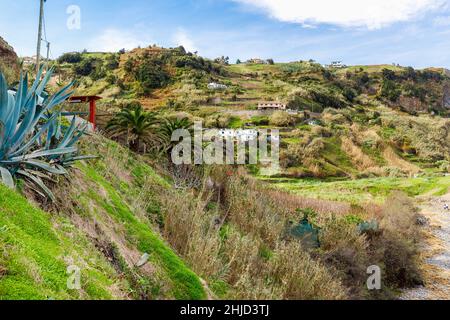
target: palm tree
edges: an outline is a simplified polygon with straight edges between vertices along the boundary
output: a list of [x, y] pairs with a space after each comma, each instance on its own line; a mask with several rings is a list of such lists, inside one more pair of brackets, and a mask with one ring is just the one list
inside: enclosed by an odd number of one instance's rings
[[152, 145], [155, 144], [158, 137], [154, 125], [156, 122], [156, 117], [155, 113], [145, 111], [140, 105], [133, 108], [125, 108], [115, 115], [115, 117], [107, 124], [106, 129], [112, 138], [126, 137], [130, 149], [136, 152], [139, 152], [141, 148], [141, 142]]
[[170, 153], [175, 144], [171, 141], [173, 133], [177, 130], [190, 130], [192, 126], [192, 122], [186, 117], [181, 119], [166, 119], [160, 126], [158, 130], [158, 134], [164, 146], [164, 151]]

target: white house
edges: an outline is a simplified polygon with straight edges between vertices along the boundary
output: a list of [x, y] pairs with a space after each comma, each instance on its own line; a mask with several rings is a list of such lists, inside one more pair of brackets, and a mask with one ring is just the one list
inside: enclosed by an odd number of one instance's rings
[[344, 68], [348, 67], [346, 65], [341, 62], [343, 61], [334, 61], [329, 65], [328, 66], [328, 67], [333, 68]]
[[249, 129], [245, 129], [247, 130], [238, 130], [236, 133], [236, 138], [242, 142], [246, 142], [255, 140], [258, 136], [258, 134], [257, 130]]
[[258, 110], [285, 110], [287, 109], [287, 105], [283, 103], [277, 102], [262, 102], [258, 103]]
[[228, 87], [226, 85], [213, 82], [209, 83], [207, 87], [209, 88], [207, 89], [214, 90], [226, 90]]
[[244, 142], [252, 141], [258, 138], [258, 134], [257, 130], [250, 129], [240, 130], [226, 129], [222, 129], [218, 131], [218, 136], [225, 139], [230, 138]]

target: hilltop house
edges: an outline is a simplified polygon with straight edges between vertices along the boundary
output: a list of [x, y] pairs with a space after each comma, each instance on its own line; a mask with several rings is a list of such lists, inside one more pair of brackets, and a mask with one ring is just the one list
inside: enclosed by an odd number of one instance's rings
[[227, 86], [226, 85], [213, 82], [212, 82], [208, 84], [207, 88], [211, 90], [226, 90], [227, 88]]
[[287, 105], [283, 103], [277, 102], [262, 102], [258, 103], [258, 110], [285, 110], [287, 109]]
[[343, 61], [332, 61], [334, 62], [330, 62], [332, 63], [326, 67], [335, 68], [341, 69], [339, 68], [344, 68], [348, 67], [346, 65], [341, 62]]
[[267, 64], [267, 61], [259, 58], [253, 58], [248, 60], [247, 59], [246, 64]]

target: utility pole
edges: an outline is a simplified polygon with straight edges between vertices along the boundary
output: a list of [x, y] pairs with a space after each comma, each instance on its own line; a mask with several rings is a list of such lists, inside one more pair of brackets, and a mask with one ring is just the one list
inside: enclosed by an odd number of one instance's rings
[[39, 18], [38, 37], [37, 46], [36, 65], [36, 73], [38, 73], [40, 68], [40, 56], [41, 46], [42, 34], [42, 30], [44, 11], [44, 4], [45, 0], [40, 0], [40, 11]]

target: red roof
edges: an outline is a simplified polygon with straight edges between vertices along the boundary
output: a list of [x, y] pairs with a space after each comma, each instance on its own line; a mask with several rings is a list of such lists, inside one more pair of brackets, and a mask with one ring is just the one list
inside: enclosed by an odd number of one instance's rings
[[102, 97], [94, 95], [87, 95], [85, 96], [72, 96], [69, 98], [68, 99], [69, 102], [74, 103], [80, 103], [94, 101], [102, 99]]

